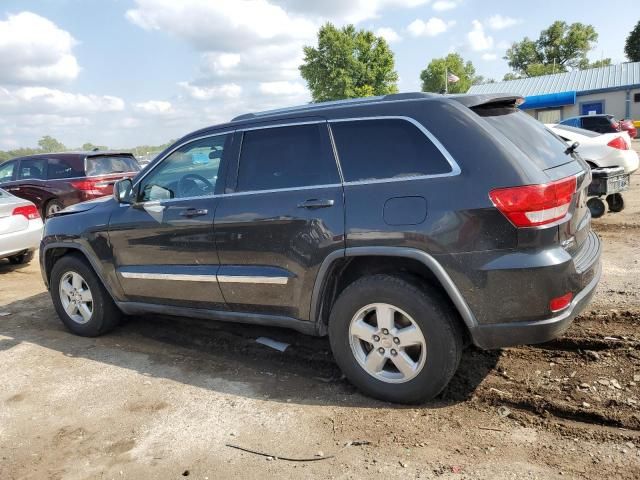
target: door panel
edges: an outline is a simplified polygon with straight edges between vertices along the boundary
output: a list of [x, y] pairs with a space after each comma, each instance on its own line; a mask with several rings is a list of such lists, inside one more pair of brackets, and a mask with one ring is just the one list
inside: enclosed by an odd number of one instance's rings
[[190, 142], [178, 148], [146, 175], [134, 188], [136, 203], [122, 206], [110, 218], [109, 235], [119, 280], [128, 300], [191, 307], [222, 309], [226, 307], [216, 277], [219, 264], [214, 237], [213, 222], [219, 199], [214, 195], [224, 186], [217, 180], [224, 177], [225, 158], [232, 143], [232, 134], [212, 136]]
[[[344, 248], [344, 223], [342, 186], [333, 187], [241, 195], [223, 196], [217, 209], [215, 225], [217, 246], [221, 264], [219, 275], [220, 287], [231, 309], [249, 312], [278, 314], [308, 320], [312, 291], [319, 266], [327, 255], [336, 250]], [[332, 200], [334, 205], [323, 208], [306, 208], [298, 205], [312, 199]]]

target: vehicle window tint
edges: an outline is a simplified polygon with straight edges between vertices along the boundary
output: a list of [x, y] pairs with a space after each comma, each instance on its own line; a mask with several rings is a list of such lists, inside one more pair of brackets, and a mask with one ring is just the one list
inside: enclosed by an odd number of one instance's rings
[[38, 158], [36, 159], [24, 159], [20, 161], [19, 166], [17, 179], [46, 179], [46, 172], [47, 160], [44, 158]]
[[238, 172], [237, 191], [263, 190], [332, 184], [340, 182], [336, 164], [331, 149], [326, 124], [315, 124], [268, 128], [248, 131], [244, 132]]
[[47, 177], [50, 179], [60, 179], [84, 176], [84, 171], [73, 166], [73, 162], [67, 159], [53, 158], [48, 158], [48, 173]]
[[13, 162], [6, 162], [0, 165], [0, 182], [4, 182], [11, 181], [13, 177], [16, 162], [12, 161]]
[[541, 123], [526, 113], [514, 108], [506, 108], [502, 109], [495, 109], [495, 113], [490, 110], [482, 117], [501, 133], [517, 148], [543, 170], [564, 164], [572, 160], [565, 153], [566, 145], [560, 138], [549, 130]]
[[214, 193], [224, 150], [229, 147], [232, 135], [219, 135], [198, 140], [182, 146], [167, 157], [142, 180], [139, 191], [139, 201], [149, 201], [210, 195]]
[[86, 175], [91, 176], [106, 175], [114, 173], [135, 172], [139, 171], [140, 169], [138, 164], [133, 157], [127, 155], [113, 156], [104, 156], [91, 156], [86, 158]]
[[585, 128], [602, 127], [606, 127], [610, 124], [609, 120], [604, 117], [583, 117], [582, 121]]
[[419, 128], [406, 120], [398, 119], [376, 119], [372, 120], [359, 120], [331, 123], [332, 130], [345, 181], [357, 181], [396, 178], [447, 173], [452, 170], [451, 166], [437, 147]]

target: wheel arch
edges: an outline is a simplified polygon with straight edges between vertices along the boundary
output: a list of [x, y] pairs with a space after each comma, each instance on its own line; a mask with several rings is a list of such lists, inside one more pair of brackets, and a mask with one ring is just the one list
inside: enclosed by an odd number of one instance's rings
[[326, 334], [330, 307], [329, 303], [337, 297], [336, 284], [332, 280], [337, 275], [348, 265], [350, 260], [360, 257], [385, 257], [392, 260], [416, 262], [428, 271], [431, 277], [445, 293], [458, 313], [468, 331], [472, 331], [477, 325], [477, 321], [466, 301], [453, 281], [446, 271], [435, 258], [427, 253], [417, 249], [405, 247], [352, 247], [344, 250], [334, 252], [326, 257], [318, 272], [312, 294], [310, 314], [311, 320], [315, 323], [318, 334]]

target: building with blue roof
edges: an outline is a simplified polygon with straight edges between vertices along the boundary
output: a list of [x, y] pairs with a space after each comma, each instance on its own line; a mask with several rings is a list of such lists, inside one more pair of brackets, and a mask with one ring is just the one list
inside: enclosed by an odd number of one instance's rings
[[472, 86], [468, 93], [478, 94], [493, 93], [510, 93], [525, 96], [525, 101], [520, 107], [544, 123], [556, 123], [564, 119], [578, 115], [598, 114], [603, 113], [615, 115], [619, 119], [628, 118], [640, 120], [640, 62], [632, 62], [617, 65], [521, 79]]

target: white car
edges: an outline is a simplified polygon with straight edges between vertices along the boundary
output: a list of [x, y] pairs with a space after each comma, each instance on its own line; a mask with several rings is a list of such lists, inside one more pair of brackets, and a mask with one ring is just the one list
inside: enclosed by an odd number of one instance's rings
[[43, 223], [37, 208], [32, 202], [13, 196], [0, 188], [0, 259], [7, 258], [13, 265], [28, 262], [32, 257], [34, 250], [38, 248], [42, 235]]
[[624, 168], [626, 174], [630, 174], [639, 168], [639, 156], [632, 147], [629, 135], [625, 132], [606, 133], [602, 134], [583, 129], [564, 125], [548, 124], [546, 126], [570, 145], [577, 141], [579, 145], [576, 152], [593, 167], [609, 167], [620, 166]]

